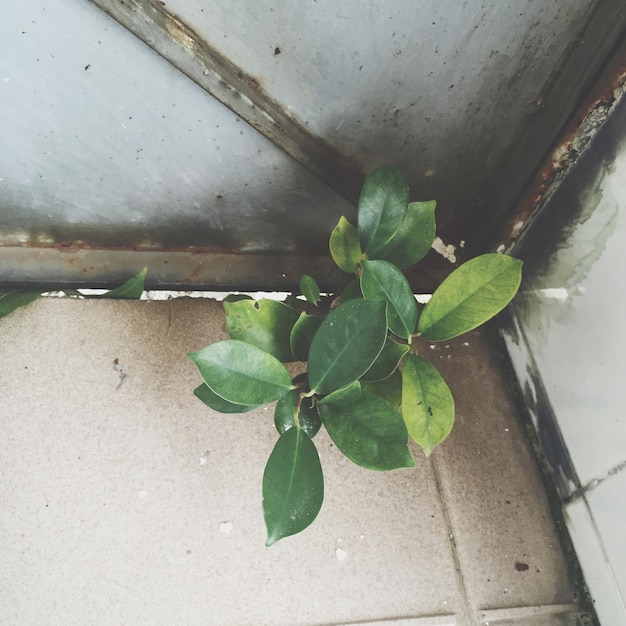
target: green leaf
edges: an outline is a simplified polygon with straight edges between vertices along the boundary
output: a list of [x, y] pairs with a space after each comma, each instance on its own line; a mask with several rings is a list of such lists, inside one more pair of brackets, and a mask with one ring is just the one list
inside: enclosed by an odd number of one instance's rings
[[14, 311], [18, 307], [27, 305], [39, 298], [40, 294], [39, 292], [26, 291], [22, 290], [9, 290], [5, 291], [0, 291], [0, 317], [4, 317]]
[[401, 226], [407, 211], [409, 196], [407, 183], [394, 165], [385, 165], [373, 171], [367, 178], [362, 189], [358, 205], [358, 232], [361, 248], [368, 258], [373, 258], [379, 251], [387, 246]]
[[356, 278], [347, 284], [342, 291], [340, 295], [340, 304], [354, 299], [362, 299], [363, 297], [360, 287], [360, 280]]
[[226, 313], [226, 324], [230, 338], [248, 343], [272, 355], [282, 362], [290, 362], [294, 360], [290, 344], [290, 337], [291, 331], [298, 318], [298, 312], [283, 303], [274, 300], [264, 299], [257, 301], [245, 299], [234, 302], [223, 302]]
[[263, 511], [268, 534], [266, 545], [270, 546], [280, 539], [300, 532], [311, 524], [321, 509], [324, 495], [324, 481], [318, 453], [310, 437], [301, 428], [291, 428], [281, 435], [268, 459], [263, 478]]
[[300, 291], [305, 297], [307, 301], [317, 306], [320, 298], [320, 290], [318, 285], [314, 279], [310, 276], [305, 274], [301, 277], [300, 282]]
[[400, 344], [387, 336], [383, 349], [370, 369], [361, 378], [362, 381], [371, 382], [380, 381], [385, 379], [392, 375], [397, 368], [401, 360], [409, 350], [408, 344]]
[[316, 316], [312, 316], [302, 312], [291, 330], [290, 339], [290, 345], [291, 351], [295, 359], [299, 361], [307, 361], [312, 340], [323, 320]]
[[343, 407], [330, 404], [319, 406], [320, 416], [330, 436], [340, 450], [353, 462], [369, 469], [382, 471], [415, 466], [407, 446], [408, 440], [407, 429], [401, 416], [393, 407], [379, 396], [365, 392], [359, 401]]
[[365, 300], [352, 300], [339, 306], [329, 313], [314, 336], [309, 353], [308, 370], [311, 389], [320, 394], [327, 394], [346, 386], [358, 379], [369, 369], [383, 348], [386, 336], [385, 303]]
[[436, 201], [418, 202], [409, 203], [406, 215], [399, 229], [386, 246], [377, 252], [376, 258], [387, 260], [401, 269], [405, 269], [413, 265], [423, 258], [429, 251], [435, 238], [436, 230], [434, 211], [436, 207]]
[[[275, 426], [280, 434], [297, 425], [304, 430], [312, 439], [319, 430], [321, 426], [321, 420], [318, 413], [317, 406], [313, 403], [312, 398], [303, 397], [301, 400], [299, 390], [295, 389], [290, 391], [277, 402], [274, 413], [274, 420]], [[298, 423], [296, 425], [296, 415]]]
[[362, 382], [362, 388], [363, 392], [368, 392], [376, 394], [385, 400], [395, 409], [400, 412], [401, 408], [402, 392], [402, 379], [400, 371], [396, 370], [391, 376], [381, 381], [369, 382]]
[[348, 222], [344, 216], [341, 216], [338, 223], [331, 233], [330, 237], [329, 246], [332, 258], [338, 267], [345, 272], [352, 273], [356, 271], [358, 263], [366, 257], [362, 252], [360, 246], [357, 228]]
[[475, 328], [490, 319], [504, 308], [516, 294], [521, 281], [522, 262], [509, 256], [494, 253], [479, 256], [463, 264], [447, 277], [437, 289], [422, 311], [418, 324], [419, 333], [425, 338], [431, 341], [443, 341], [458, 336]]
[[403, 364], [402, 375], [402, 414], [411, 438], [421, 446], [428, 457], [432, 450], [447, 437], [451, 430], [454, 422], [455, 409], [453, 397], [446, 383], [433, 365], [423, 358], [415, 355], [409, 355]]
[[276, 358], [256, 347], [241, 341], [225, 340], [213, 344], [198, 352], [187, 354], [196, 365], [204, 381], [214, 393], [231, 403], [250, 406], [254, 405], [258, 406], [277, 400], [291, 389], [291, 380], [286, 369]]
[[323, 397], [319, 402], [320, 405], [325, 404], [334, 404], [338, 406], [344, 406], [352, 403], [358, 400], [361, 396], [361, 385], [358, 380], [345, 387], [337, 390]]
[[387, 304], [386, 312], [388, 328], [396, 335], [406, 339], [413, 334], [417, 318], [417, 303], [408, 281], [401, 271], [392, 264], [386, 261], [362, 261], [362, 271], [360, 279], [361, 289], [365, 298], [369, 300], [383, 301]]
[[143, 293], [144, 289], [144, 283], [147, 272], [147, 267], [144, 267], [139, 273], [118, 287], [96, 297], [99, 297], [113, 299], [139, 299]]
[[253, 299], [250, 295], [246, 294], [230, 294], [225, 297], [223, 301], [226, 302], [235, 302], [243, 300], [251, 300]]
[[254, 405], [250, 406], [232, 403], [222, 398], [213, 392], [207, 385], [203, 383], [194, 390], [194, 395], [210, 408], [221, 413], [244, 413], [255, 409], [259, 405]]

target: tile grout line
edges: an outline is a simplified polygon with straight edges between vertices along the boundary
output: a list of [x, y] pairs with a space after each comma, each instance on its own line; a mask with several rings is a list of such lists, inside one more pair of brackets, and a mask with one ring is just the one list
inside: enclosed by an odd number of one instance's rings
[[438, 468], [436, 457], [431, 457], [431, 465], [440, 502], [449, 539], [451, 546], [455, 569], [457, 576], [457, 586], [461, 588], [462, 601], [465, 614], [470, 621], [468, 626], [478, 626], [475, 613], [472, 608], [469, 592], [466, 584], [461, 565], [460, 559], [458, 554], [456, 541], [446, 500], [444, 495], [441, 478]]

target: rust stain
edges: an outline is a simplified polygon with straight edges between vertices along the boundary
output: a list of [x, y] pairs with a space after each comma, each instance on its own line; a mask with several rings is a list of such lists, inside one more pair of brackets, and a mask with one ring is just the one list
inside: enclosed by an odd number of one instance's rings
[[572, 166], [593, 138], [597, 130], [607, 118], [617, 102], [626, 91], [626, 47], [622, 47], [616, 57], [605, 70], [591, 90], [589, 95], [575, 112], [559, 135], [550, 152], [528, 185], [504, 224], [493, 241], [493, 248], [502, 251], [510, 249], [531, 223], [537, 212], [551, 194], [559, 180]]

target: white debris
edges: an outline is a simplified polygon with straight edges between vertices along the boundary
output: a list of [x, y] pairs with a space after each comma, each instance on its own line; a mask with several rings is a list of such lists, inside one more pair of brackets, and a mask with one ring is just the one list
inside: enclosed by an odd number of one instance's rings
[[147, 496], [147, 491], [143, 489], [142, 489], [137, 494], [140, 499], [145, 499]]
[[443, 256], [444, 258], [452, 263], [456, 263], [456, 258], [455, 254], [456, 248], [453, 244], [446, 245], [440, 237], [436, 237], [431, 247], [437, 252]]
[[339, 561], [344, 561], [347, 556], [347, 552], [341, 548], [337, 548], [335, 551], [336, 557]]
[[229, 522], [221, 522], [219, 525], [219, 532], [223, 533], [224, 534], [230, 534], [233, 528], [233, 523], [228, 521]]
[[546, 298], [558, 300], [562, 302], [566, 301], [568, 298], [568, 290], [565, 288], [546, 288], [540, 290], [542, 295], [546, 297]]

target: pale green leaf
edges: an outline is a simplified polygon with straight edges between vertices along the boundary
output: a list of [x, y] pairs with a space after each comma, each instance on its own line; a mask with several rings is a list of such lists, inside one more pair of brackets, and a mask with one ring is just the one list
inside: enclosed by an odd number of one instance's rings
[[346, 386], [358, 379], [369, 369], [383, 348], [386, 336], [386, 327], [385, 304], [361, 299], [345, 302], [329, 313], [314, 336], [309, 353], [308, 370], [311, 389], [320, 394], [327, 394]]
[[466, 262], [449, 275], [437, 289], [421, 313], [418, 324], [419, 334], [431, 341], [443, 341], [460, 335], [477, 327], [491, 318], [503, 309], [517, 293], [521, 280], [522, 262], [509, 256], [497, 254], [485, 254]]
[[268, 535], [266, 545], [270, 546], [280, 539], [301, 532], [313, 522], [322, 506], [324, 494], [324, 481], [318, 453], [310, 437], [300, 428], [290, 428], [281, 435], [272, 452], [266, 465], [263, 478], [263, 511]]
[[305, 274], [301, 277], [300, 282], [300, 290], [302, 294], [303, 294], [307, 301], [317, 306], [320, 298], [320, 289], [316, 281], [310, 276]]
[[3, 317], [13, 312], [16, 308], [27, 305], [39, 298], [40, 294], [39, 292], [20, 290], [12, 290], [0, 291], [0, 317]]
[[387, 402], [379, 396], [364, 391], [360, 401], [341, 407], [331, 404], [319, 405], [320, 416], [330, 436], [341, 452], [355, 463], [369, 469], [383, 471], [415, 466], [414, 461], [409, 452], [407, 430], [401, 415]]
[[368, 258], [374, 258], [379, 251], [387, 246], [401, 226], [403, 222], [407, 211], [409, 194], [407, 183], [394, 165], [385, 165], [375, 170], [367, 177], [361, 192], [358, 205], [357, 226], [361, 248]]
[[139, 299], [143, 293], [144, 289], [144, 283], [147, 272], [147, 267], [144, 267], [139, 273], [121, 285], [97, 297], [112, 299]]
[[365, 298], [369, 300], [378, 300], [386, 302], [387, 327], [397, 336], [407, 339], [414, 332], [418, 311], [416, 299], [406, 278], [399, 269], [389, 262], [381, 260], [362, 262], [362, 271], [360, 279], [361, 290]]
[[194, 390], [194, 395], [202, 401], [205, 405], [218, 412], [231, 414], [232, 413], [245, 413], [258, 407], [254, 405], [251, 406], [232, 403], [214, 393], [207, 385], [203, 383]]
[[294, 360], [291, 349], [290, 342], [291, 331], [299, 316], [297, 311], [282, 303], [274, 300], [264, 299], [257, 301], [246, 299], [233, 302], [224, 302], [224, 307], [226, 314], [226, 324], [230, 338], [245, 342], [255, 346], [272, 355], [282, 362], [289, 362]]
[[187, 354], [196, 365], [204, 381], [213, 392], [231, 403], [252, 406], [262, 405], [277, 400], [291, 389], [291, 379], [286, 369], [275, 357], [248, 343], [234, 340], [226, 340], [212, 344], [198, 352]]
[[348, 222], [344, 216], [341, 216], [338, 223], [331, 233], [330, 237], [329, 246], [332, 258], [339, 268], [344, 271], [350, 273], [355, 273], [358, 263], [366, 257], [362, 252], [360, 246], [357, 228]]
[[423, 358], [415, 355], [409, 355], [404, 362], [402, 370], [402, 414], [411, 438], [421, 446], [428, 457], [432, 450], [446, 438], [451, 431], [454, 421], [455, 409], [453, 397], [446, 383], [433, 365]]

